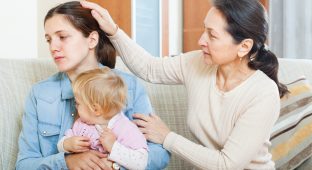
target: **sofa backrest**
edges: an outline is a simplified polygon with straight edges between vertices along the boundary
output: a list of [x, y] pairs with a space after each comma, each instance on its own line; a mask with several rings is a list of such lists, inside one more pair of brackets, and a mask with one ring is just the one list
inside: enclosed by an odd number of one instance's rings
[[311, 85], [312, 83], [312, 60], [304, 59], [279, 59], [279, 80], [283, 83], [289, 83], [301, 76], [305, 76]]
[[[38, 81], [46, 78], [57, 71], [53, 63], [50, 59], [44, 59], [0, 59], [0, 166], [3, 169], [14, 169], [18, 148], [17, 142], [19, 133], [21, 128], [21, 120], [23, 112], [25, 98], [33, 84]], [[178, 85], [157, 85], [141, 81], [145, 86], [150, 98], [155, 111], [168, 125], [171, 129], [179, 134], [195, 141], [186, 124], [187, 102], [184, 86]], [[280, 59], [280, 81], [290, 82], [294, 76], [306, 75], [311, 82], [312, 80], [312, 61], [306, 60], [290, 60]], [[191, 166], [187, 162], [177, 158], [176, 156], [173, 156], [168, 169], [191, 169]], [[116, 68], [121, 70], [128, 71], [128, 70], [118, 58]]]

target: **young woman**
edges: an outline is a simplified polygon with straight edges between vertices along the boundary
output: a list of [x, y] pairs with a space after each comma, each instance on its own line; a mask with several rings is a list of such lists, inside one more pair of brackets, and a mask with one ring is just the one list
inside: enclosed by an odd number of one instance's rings
[[[78, 1], [61, 4], [51, 9], [47, 14], [44, 21], [45, 35], [53, 59], [59, 71], [58, 73], [34, 85], [31, 90], [25, 105], [25, 112], [22, 122], [22, 130], [19, 139], [19, 151], [16, 165], [16, 169], [101, 169], [111, 169], [112, 162], [107, 160], [107, 155], [95, 151], [73, 154], [64, 154], [64, 152], [59, 153], [57, 149], [57, 143], [64, 135], [65, 131], [72, 126], [74, 119], [75, 105], [71, 82], [76, 79], [77, 75], [85, 71], [105, 66], [112, 68], [115, 66], [115, 50], [103, 31], [99, 27], [98, 22], [91, 16], [91, 10], [82, 7]], [[126, 116], [131, 120], [134, 113], [140, 112], [148, 114], [152, 111], [151, 105], [147, 95], [142, 86], [135, 77], [116, 70], [117, 74], [121, 76], [128, 88], [127, 107], [123, 110]], [[148, 143], [148, 147], [149, 153], [147, 169], [163, 169], [167, 164], [169, 160], [169, 153], [158, 144]]]
[[139, 119], [135, 121], [148, 140], [162, 144], [166, 149], [191, 163], [196, 167], [202, 169], [274, 169], [274, 163], [268, 150], [270, 143], [269, 139], [272, 128], [279, 115], [280, 103], [280, 98], [287, 92], [287, 88], [279, 82], [277, 77], [278, 61], [274, 54], [265, 48], [265, 43], [268, 31], [265, 10], [258, 0], [215, 0], [204, 21], [204, 31], [198, 43], [203, 50], [186, 53], [172, 58], [155, 58], [136, 44], [121, 30], [115, 24], [107, 11], [96, 4], [85, 1], [81, 2], [84, 7], [92, 9], [92, 13], [104, 31], [111, 36], [109, 38], [131, 71], [148, 82], [167, 84], [184, 84], [188, 94], [188, 106], [189, 112], [187, 118], [188, 126], [200, 143], [195, 143], [169, 130], [159, 117], [153, 115], [149, 116], [140, 114], [134, 116]]

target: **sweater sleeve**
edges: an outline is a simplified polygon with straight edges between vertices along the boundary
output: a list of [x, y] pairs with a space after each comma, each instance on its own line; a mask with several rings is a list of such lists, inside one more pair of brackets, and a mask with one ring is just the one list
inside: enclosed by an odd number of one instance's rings
[[271, 94], [265, 93], [249, 103], [245, 112], [241, 114], [241, 115], [236, 122], [234, 127], [223, 147], [218, 150], [212, 149], [199, 144], [197, 144], [173, 132], [171, 132], [167, 135], [163, 144], [164, 148], [190, 162], [199, 168], [204, 169], [243, 169], [252, 159], [259, 152], [259, 148], [261, 148], [269, 138], [271, 130], [278, 117], [280, 102], [278, 94], [275, 93]]
[[119, 28], [115, 35], [109, 37], [112, 43], [118, 52], [123, 61], [132, 72], [139, 77], [147, 81], [152, 83], [171, 84], [183, 84], [185, 75], [188, 71], [185, 71], [187, 62], [187, 60], [192, 57], [185, 57], [190, 55], [183, 55], [172, 57], [167, 57], [163, 58], [159, 57], [154, 57], [137, 44], [132, 40]]
[[118, 142], [115, 142], [112, 149], [111, 153], [109, 155], [108, 159], [112, 160], [112, 161], [116, 162], [125, 168], [130, 169], [143, 170], [146, 168], [148, 159], [148, 153], [146, 149], [132, 149], [125, 146], [124, 146]]

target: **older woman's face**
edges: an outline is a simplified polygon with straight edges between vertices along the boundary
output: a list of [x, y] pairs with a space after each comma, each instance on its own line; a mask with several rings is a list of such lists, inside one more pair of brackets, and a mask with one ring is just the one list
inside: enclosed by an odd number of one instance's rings
[[227, 24], [226, 20], [223, 15], [219, 10], [213, 7], [209, 10], [204, 22], [205, 30], [199, 39], [198, 43], [201, 47], [204, 56], [204, 60], [206, 64], [212, 64], [225, 65], [230, 63], [238, 59], [237, 55], [239, 47], [239, 45], [234, 43], [234, 40], [231, 35], [227, 32], [226, 27], [227, 29]]

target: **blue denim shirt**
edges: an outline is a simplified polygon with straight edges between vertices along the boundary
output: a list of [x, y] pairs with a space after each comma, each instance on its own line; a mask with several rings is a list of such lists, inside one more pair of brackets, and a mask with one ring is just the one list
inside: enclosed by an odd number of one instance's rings
[[[25, 113], [22, 120], [23, 127], [19, 137], [19, 151], [16, 166], [16, 170], [49, 169], [57, 170], [64, 169], [68, 169], [64, 157], [64, 153], [59, 153], [57, 149], [57, 143], [63, 136], [66, 130], [72, 127], [75, 115], [73, 113], [75, 112], [74, 99], [70, 81], [67, 75], [64, 73], [59, 72], [49, 78], [34, 85], [31, 90], [29, 95], [26, 100], [25, 107]], [[129, 119], [132, 120], [132, 114], [137, 112], [147, 114], [152, 112], [152, 108], [148, 97], [143, 87], [135, 77], [117, 70], [113, 70], [123, 78], [128, 88], [128, 95], [127, 104], [124, 112]], [[169, 153], [160, 145], [148, 142], [149, 156], [147, 169], [162, 169], [166, 167], [170, 158]]]

